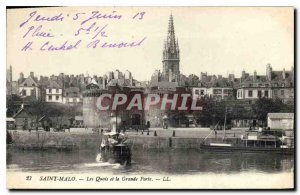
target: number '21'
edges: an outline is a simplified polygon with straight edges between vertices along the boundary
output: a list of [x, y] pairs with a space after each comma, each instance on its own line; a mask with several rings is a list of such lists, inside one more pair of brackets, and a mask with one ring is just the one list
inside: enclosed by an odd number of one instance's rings
[[[139, 12], [133, 17], [134, 20], [136, 18], [140, 20], [142, 20], [144, 16], [146, 14], [146, 12]], [[139, 17], [138, 17], [139, 16]], [[137, 17], [138, 17], [138, 18]]]

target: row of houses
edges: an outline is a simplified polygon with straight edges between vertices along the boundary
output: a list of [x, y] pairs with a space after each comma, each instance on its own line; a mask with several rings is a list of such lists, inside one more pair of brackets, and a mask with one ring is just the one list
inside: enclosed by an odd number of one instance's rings
[[[211, 76], [206, 73], [201, 73], [200, 78], [192, 74], [179, 82], [165, 82], [170, 84], [188, 88], [191, 94], [194, 99], [200, 99], [204, 97], [207, 97], [224, 100], [225, 99], [248, 100], [252, 101], [263, 97], [271, 99], [280, 99], [285, 103], [294, 101], [294, 67], [289, 71], [284, 70], [280, 71], [273, 71], [271, 65], [267, 64], [266, 75], [257, 75], [256, 71], [251, 75], [243, 70], [241, 78], [234, 78], [234, 75], [231, 75], [227, 78], [223, 78], [220, 74], [218, 77], [213, 75]], [[117, 83], [121, 85], [134, 86], [142, 87], [146, 90], [152, 87], [154, 83], [163, 83], [158, 78], [159, 73], [155, 73], [150, 82], [139, 82], [133, 79], [130, 72], [123, 73], [117, 70], [102, 77], [84, 77], [80, 75], [67, 80], [65, 76], [60, 75], [52, 77], [46, 80], [41, 77], [39, 81], [32, 72], [30, 74], [26, 79], [22, 73], [16, 85], [13, 81], [8, 81], [7, 88], [7, 94], [11, 94], [14, 93], [22, 97], [26, 97], [30, 96], [40, 101], [62, 103], [67, 104], [82, 103], [82, 93], [86, 88], [87, 85], [93, 82], [101, 88], [103, 89], [107, 88], [107, 85], [113, 85]]]
[[18, 92], [19, 96], [23, 97], [27, 97], [30, 96], [36, 99], [37, 100], [43, 100], [47, 102], [64, 103], [78, 103], [82, 102], [82, 99], [79, 87], [73, 87], [63, 88], [57, 81], [53, 80], [48, 81], [47, 84], [41, 84], [31, 75], [28, 76], [23, 82], [19, 84], [18, 88]]
[[28, 105], [21, 104], [20, 108], [18, 109], [16, 113], [11, 116], [7, 116], [6, 121], [6, 126], [8, 130], [37, 130], [42, 129], [48, 131], [52, 128], [56, 129], [57, 130], [61, 130], [65, 128], [76, 127], [80, 127], [80, 128], [84, 127], [83, 119], [82, 115], [66, 116], [61, 115], [59, 116], [50, 115], [46, 113], [44, 113], [38, 112], [36, 108], [32, 106]]
[[[266, 75], [257, 75], [256, 70], [252, 76], [244, 71], [243, 70], [241, 78], [237, 79], [230, 77], [224, 80], [224, 78], [220, 78], [213, 84], [207, 85], [203, 85], [203, 81], [199, 80], [198, 86], [192, 87], [192, 95], [194, 99], [199, 99], [203, 97], [213, 97], [219, 99], [231, 99], [233, 98], [239, 100], [256, 100], [260, 98], [276, 99], [280, 99], [285, 103], [294, 101], [294, 67], [289, 72], [284, 69], [281, 71], [273, 71], [271, 66], [272, 65], [268, 64], [266, 70]], [[207, 75], [204, 76], [207, 78]]]
[[88, 85], [92, 83], [97, 85], [103, 89], [107, 88], [107, 85], [113, 85], [116, 83], [123, 85], [138, 86], [142, 83], [134, 80], [131, 74], [128, 70], [123, 73], [121, 71], [117, 70], [109, 72], [102, 76], [92, 76], [80, 74], [75, 76], [73, 75], [64, 75], [62, 72], [58, 75], [53, 75], [49, 77], [42, 76], [38, 79], [32, 71], [26, 79], [23, 73], [21, 73], [17, 81], [12, 81], [12, 66], [7, 70], [7, 76], [6, 91], [8, 96], [13, 95], [17, 95], [21, 97], [30, 97], [36, 100], [47, 102], [70, 104], [78, 103], [82, 103], [82, 91], [84, 91]]

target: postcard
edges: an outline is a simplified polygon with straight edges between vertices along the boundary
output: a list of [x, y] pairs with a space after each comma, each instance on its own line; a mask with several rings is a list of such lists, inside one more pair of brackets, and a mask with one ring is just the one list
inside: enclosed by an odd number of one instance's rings
[[6, 173], [8, 189], [210, 189], [294, 189], [295, 151], [295, 130], [294, 11], [294, 7], [194, 7], [7, 7], [6, 46]]

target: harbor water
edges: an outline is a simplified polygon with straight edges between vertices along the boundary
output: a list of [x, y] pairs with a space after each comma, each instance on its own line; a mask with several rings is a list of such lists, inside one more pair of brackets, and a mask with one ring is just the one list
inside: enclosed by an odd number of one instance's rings
[[97, 150], [56, 151], [24, 151], [16, 149], [11, 149], [7, 151], [7, 170], [13, 172], [47, 172], [98, 173], [107, 173], [118, 174], [122, 173], [133, 174], [139, 173], [146, 174], [169, 174], [173, 175], [188, 174], [214, 173], [221, 174], [231, 174], [245, 172], [257, 172], [265, 174], [274, 173], [292, 173], [294, 169], [294, 156], [284, 156], [276, 154], [263, 154], [225, 153], [219, 153], [205, 152], [198, 150], [177, 149], [166, 151], [154, 151], [156, 150], [147, 151], [140, 149], [135, 149], [132, 153], [132, 162], [130, 166], [124, 166], [114, 163], [97, 161]]

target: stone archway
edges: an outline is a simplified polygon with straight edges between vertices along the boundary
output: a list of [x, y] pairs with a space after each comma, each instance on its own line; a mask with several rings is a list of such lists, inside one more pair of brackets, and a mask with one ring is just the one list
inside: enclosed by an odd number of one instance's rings
[[141, 115], [139, 114], [132, 114], [131, 117], [131, 125], [141, 125]]

